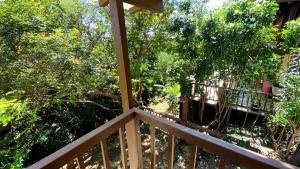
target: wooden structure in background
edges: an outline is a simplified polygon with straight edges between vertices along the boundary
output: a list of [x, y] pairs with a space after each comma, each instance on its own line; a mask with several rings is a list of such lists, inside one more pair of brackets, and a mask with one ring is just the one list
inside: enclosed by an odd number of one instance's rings
[[279, 11], [278, 11], [275, 19], [273, 23], [273, 25], [277, 25], [280, 31], [283, 28], [285, 23], [290, 20], [294, 20], [298, 18], [300, 15], [300, 1], [298, 0], [278, 0], [279, 6]]

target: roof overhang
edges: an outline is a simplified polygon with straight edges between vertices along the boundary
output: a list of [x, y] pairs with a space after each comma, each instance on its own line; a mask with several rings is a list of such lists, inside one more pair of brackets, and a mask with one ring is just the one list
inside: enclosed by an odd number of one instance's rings
[[[163, 12], [163, 4], [162, 0], [123, 0], [124, 4], [124, 7], [129, 7], [128, 11], [131, 13], [137, 12], [143, 10], [148, 10], [152, 12], [159, 13]], [[101, 7], [107, 6], [109, 4], [109, 0], [99, 0], [99, 3]]]
[[287, 3], [296, 2], [300, 2], [300, 0], [277, 0], [278, 3], [282, 3], [289, 2]]

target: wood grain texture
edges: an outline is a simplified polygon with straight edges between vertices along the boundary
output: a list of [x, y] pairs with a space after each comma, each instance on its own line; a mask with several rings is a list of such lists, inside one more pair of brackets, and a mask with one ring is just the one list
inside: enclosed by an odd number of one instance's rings
[[[132, 5], [139, 8], [144, 10], [148, 10], [152, 12], [159, 13], [163, 12], [163, 1], [161, 0], [122, 0], [124, 1], [119, 0], [120, 2], [124, 2]], [[101, 7], [107, 6], [110, 2], [109, 0], [99, 0], [99, 3]]]
[[155, 127], [151, 125], [150, 128], [150, 138], [151, 136], [150, 141], [151, 157], [151, 169], [155, 169], [156, 167], [156, 153], [155, 142], [156, 138]]
[[221, 157], [219, 163], [219, 169], [225, 169], [226, 163], [226, 161], [224, 157]]
[[100, 141], [102, 155], [104, 167], [106, 169], [110, 169], [109, 153], [108, 150], [107, 143], [107, 139], [104, 139]]
[[[127, 123], [127, 124], [133, 121], [136, 126], [135, 131], [139, 134], [139, 121], [141, 120], [148, 123], [152, 126], [168, 132], [169, 133], [167, 153], [168, 163], [168, 168], [173, 168], [174, 152], [175, 136], [185, 140], [192, 145], [191, 154], [191, 160], [193, 164], [196, 158], [196, 145], [222, 157], [220, 161], [219, 167], [224, 169], [225, 161], [233, 161], [250, 168], [255, 168], [272, 169], [276, 168], [285, 169], [297, 169], [298, 167], [276, 160], [270, 159], [265, 156], [245, 149], [226, 142], [224, 141], [199, 132], [176, 123], [154, 115], [145, 112], [138, 109], [131, 109], [128, 113], [124, 113], [116, 118], [84, 136], [47, 157], [29, 167], [29, 169], [35, 169], [44, 168], [55, 169], [64, 166], [77, 157], [82, 157], [82, 153], [89, 151], [90, 148], [94, 146], [102, 139], [101, 146], [103, 152], [104, 150], [105, 157], [108, 157], [107, 145], [102, 141], [106, 141], [106, 138], [117, 131]], [[135, 164], [133, 168], [130, 163], [130, 168], [137, 169], [142, 169], [144, 165], [140, 165], [144, 161], [140, 158], [128, 158]], [[137, 149], [141, 149], [141, 144], [136, 144]], [[140, 138], [140, 137], [133, 138], [137, 143]], [[84, 166], [78, 159], [79, 167]], [[108, 164], [109, 159], [108, 158], [104, 161]], [[106, 165], [106, 169], [110, 166]], [[192, 164], [189, 168], [193, 168]]]
[[84, 160], [82, 156], [78, 156], [76, 159], [79, 169], [85, 169], [85, 167]]
[[126, 148], [125, 133], [125, 127], [121, 127], [119, 130], [120, 147], [121, 151], [121, 155], [122, 167], [123, 169], [127, 169], [128, 168], [127, 159]]
[[[110, 14], [112, 25], [113, 35], [115, 44], [118, 66], [118, 71], [119, 77], [120, 87], [122, 102], [123, 112], [127, 112], [131, 108], [133, 107], [132, 91], [131, 82], [130, 69], [128, 53], [127, 35], [126, 34], [125, 22], [123, 4], [122, 0], [109, 0], [110, 6]], [[143, 168], [141, 147], [140, 138], [139, 131], [138, 133], [139, 124], [136, 124], [136, 120], [132, 120], [127, 124], [125, 125], [128, 143], [128, 149], [130, 168], [136, 169], [137, 168]]]
[[169, 134], [168, 141], [168, 151], [167, 149], [168, 153], [167, 160], [169, 161], [167, 161], [168, 163], [168, 169], [173, 169], [174, 165], [174, 152], [175, 138], [173, 134]]
[[69, 162], [73, 159], [90, 149], [92, 147], [99, 143], [99, 140], [105, 139], [106, 138], [115, 132], [121, 127], [123, 126], [131, 120], [134, 119], [134, 110], [136, 109], [132, 109], [132, 110], [126, 113], [124, 113], [112, 120], [108, 122], [96, 129], [87, 134], [71, 143], [59, 150], [36, 163], [29, 167], [29, 169], [38, 169], [42, 168], [47, 169], [53, 169], [61, 167]]
[[182, 110], [182, 120], [187, 121], [189, 121], [189, 97], [186, 95], [184, 95], [183, 100], [182, 107], [183, 105]]
[[149, 114], [137, 109], [136, 112], [136, 118], [137, 118], [150, 124], [155, 126], [160, 129], [166, 131], [170, 134], [185, 140], [186, 141], [191, 144], [195, 144], [200, 146], [213, 153], [226, 157], [226, 158], [244, 165], [250, 168], [254, 168], [273, 169], [277, 168], [284, 169], [288, 168], [291, 169], [298, 168], [292, 165], [276, 160], [270, 159], [265, 156], [251, 151], [237, 146], [216, 138], [210, 136], [197, 131], [178, 124], [174, 122]]
[[196, 145], [191, 145], [190, 153], [189, 164], [189, 168], [191, 169], [195, 169], [197, 157], [198, 150], [197, 152], [198, 146]]

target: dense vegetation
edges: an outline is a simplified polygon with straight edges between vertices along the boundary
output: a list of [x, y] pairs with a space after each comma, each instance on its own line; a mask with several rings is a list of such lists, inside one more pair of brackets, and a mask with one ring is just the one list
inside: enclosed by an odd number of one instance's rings
[[[20, 168], [25, 167], [35, 162], [118, 115], [121, 111], [117, 69], [108, 10], [104, 8], [99, 10], [97, 2], [74, 0], [41, 0], [37, 1], [21, 0], [1, 0], [0, 5], [0, 137], [0, 168]], [[214, 10], [207, 9], [203, 0], [170, 0], [165, 2], [164, 14], [153, 14], [149, 12], [144, 12], [126, 16], [126, 21], [129, 46], [129, 52], [135, 105], [147, 105], [152, 98], [162, 92], [155, 86], [163, 86], [163, 91], [167, 92], [172, 105], [179, 94], [188, 92], [186, 77], [194, 75], [196, 82], [217, 81], [240, 82], [248, 86], [256, 86], [262, 75], [271, 81], [281, 79], [285, 94], [278, 106], [279, 113], [272, 116], [269, 125], [279, 127], [286, 126], [293, 131], [293, 138], [299, 131], [299, 109], [299, 74], [277, 78], [280, 74], [281, 58], [273, 52], [277, 44], [276, 40], [277, 30], [273, 27], [272, 22], [278, 9], [277, 2], [270, 0], [263, 0], [258, 2], [249, 0], [228, 1], [222, 8]], [[285, 43], [281, 46], [288, 52], [295, 52], [300, 46], [299, 36], [300, 20], [286, 24], [282, 36]]]

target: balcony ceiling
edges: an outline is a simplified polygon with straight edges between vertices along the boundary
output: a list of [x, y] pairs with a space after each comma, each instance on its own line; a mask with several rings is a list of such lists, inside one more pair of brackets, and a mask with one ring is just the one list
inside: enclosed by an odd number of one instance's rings
[[[124, 8], [130, 12], [131, 13], [133, 13], [142, 10], [148, 10], [152, 12], [160, 13], [163, 12], [163, 4], [162, 0], [123, 0], [124, 4]], [[101, 7], [107, 6], [109, 4], [109, 0], [99, 0], [99, 3]]]
[[300, 2], [300, 0], [277, 0], [279, 3], [290, 2], [288, 3], [293, 2]]

